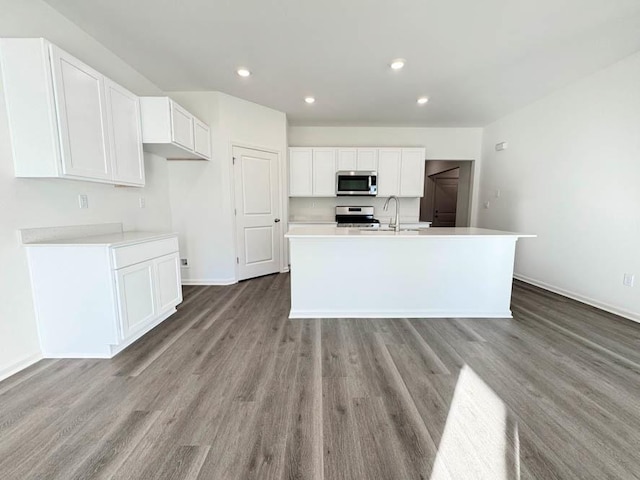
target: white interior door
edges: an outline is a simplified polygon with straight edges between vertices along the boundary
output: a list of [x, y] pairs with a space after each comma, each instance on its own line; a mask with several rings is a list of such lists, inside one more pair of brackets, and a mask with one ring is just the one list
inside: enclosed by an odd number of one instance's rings
[[279, 160], [276, 154], [245, 148], [233, 147], [235, 191], [237, 258], [239, 280], [280, 272], [280, 244], [282, 237], [280, 214], [280, 206]]

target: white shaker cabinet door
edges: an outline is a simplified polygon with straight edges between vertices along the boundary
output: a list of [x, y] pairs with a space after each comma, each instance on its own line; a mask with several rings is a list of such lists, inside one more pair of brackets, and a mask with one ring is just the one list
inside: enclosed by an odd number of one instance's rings
[[156, 318], [157, 308], [155, 282], [155, 275], [154, 261], [148, 261], [117, 270], [116, 275], [119, 308], [122, 332], [122, 338], [126, 339], [140, 330]]
[[210, 131], [209, 126], [200, 121], [196, 119], [194, 121], [194, 151], [198, 154], [208, 159], [212, 158], [211, 157], [211, 144]]
[[374, 148], [357, 148], [357, 170], [362, 171], [377, 171], [378, 167], [378, 149]]
[[140, 186], [144, 186], [145, 180], [139, 100], [137, 96], [110, 80], [105, 78], [105, 87], [109, 133], [112, 161], [113, 177], [116, 183]]
[[180, 262], [178, 253], [175, 253], [155, 259], [158, 308], [158, 314], [175, 307], [182, 302], [182, 294], [180, 272]]
[[289, 151], [289, 195], [293, 197], [309, 197], [313, 195], [313, 160], [311, 148], [291, 148]]
[[378, 197], [387, 197], [391, 195], [400, 195], [400, 180], [401, 158], [402, 152], [400, 148], [380, 148], [378, 156]]
[[400, 181], [400, 195], [404, 197], [422, 197], [424, 193], [425, 152], [423, 148], [402, 148], [401, 176]]
[[194, 118], [190, 113], [174, 102], [170, 101], [171, 115], [172, 139], [174, 142], [192, 151], [194, 150]]
[[336, 150], [332, 148], [313, 148], [313, 196], [330, 197], [336, 197]]
[[338, 171], [354, 171], [358, 169], [357, 164], [357, 148], [344, 148], [337, 150], [338, 162]]
[[112, 180], [111, 163], [107, 133], [107, 121], [104, 82], [104, 76], [65, 52], [52, 45], [50, 50], [53, 74], [55, 99], [57, 108], [58, 121], [62, 152], [62, 170], [64, 176], [108, 180]]

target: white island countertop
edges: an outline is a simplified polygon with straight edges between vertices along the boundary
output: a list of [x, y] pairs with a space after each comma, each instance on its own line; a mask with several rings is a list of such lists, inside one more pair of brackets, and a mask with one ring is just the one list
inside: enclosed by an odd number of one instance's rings
[[83, 236], [74, 238], [62, 238], [50, 240], [44, 240], [25, 243], [24, 245], [30, 247], [65, 246], [96, 246], [115, 247], [147, 242], [153, 240], [158, 240], [175, 237], [178, 233], [164, 232], [134, 231], [127, 231], [125, 232], [117, 232], [100, 235]]
[[510, 303], [516, 245], [522, 237], [536, 236], [481, 228], [441, 227], [409, 230], [401, 225], [401, 231], [350, 228], [321, 225], [293, 228], [286, 234], [290, 247], [291, 273], [291, 318], [511, 318]]
[[418, 237], [423, 238], [427, 237], [442, 238], [457, 238], [461, 237], [468, 238], [501, 237], [536, 237], [533, 235], [472, 227], [435, 227], [419, 229], [407, 229], [396, 232], [394, 230], [382, 229], [369, 229], [349, 228], [319, 225], [304, 227], [297, 227], [289, 231], [285, 236], [288, 238], [329, 238], [342, 237], [375, 238], [403, 237], [412, 238]]

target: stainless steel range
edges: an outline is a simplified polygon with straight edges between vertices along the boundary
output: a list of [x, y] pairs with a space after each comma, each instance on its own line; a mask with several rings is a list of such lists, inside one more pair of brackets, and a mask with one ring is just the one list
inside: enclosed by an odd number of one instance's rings
[[337, 206], [335, 210], [336, 214], [335, 217], [338, 227], [365, 228], [374, 228], [379, 227], [380, 221], [374, 218], [374, 207], [366, 206]]

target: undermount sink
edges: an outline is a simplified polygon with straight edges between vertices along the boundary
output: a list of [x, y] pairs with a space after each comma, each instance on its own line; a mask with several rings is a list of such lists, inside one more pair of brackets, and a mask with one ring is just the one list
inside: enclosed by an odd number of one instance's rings
[[[420, 230], [417, 228], [402, 228], [402, 226], [399, 230], [399, 231], [404, 232], [417, 232]], [[393, 231], [395, 230], [393, 228], [385, 227], [381, 227], [376, 229], [378, 231], [382, 231], [386, 232]]]

